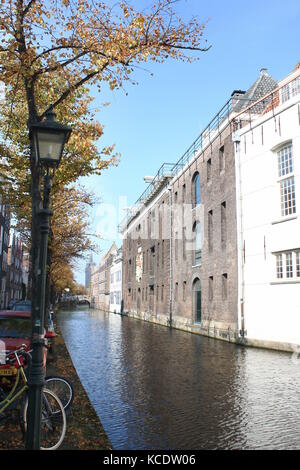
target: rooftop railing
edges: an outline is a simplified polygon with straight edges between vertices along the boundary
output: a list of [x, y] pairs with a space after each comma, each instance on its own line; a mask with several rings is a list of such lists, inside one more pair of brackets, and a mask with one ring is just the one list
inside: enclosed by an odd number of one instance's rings
[[[242, 95], [232, 96], [210, 122], [206, 127], [185, 152], [176, 164], [165, 163], [161, 166], [153, 180], [132, 207], [119, 226], [119, 231], [123, 231], [134, 218], [151, 196], [166, 178], [171, 179], [181, 171], [190, 162], [196, 157], [198, 153], [214, 140], [216, 136], [225, 125], [231, 122], [237, 124], [238, 120], [250, 122], [262, 114], [274, 109], [292, 97], [300, 93], [300, 68], [291, 78], [282, 81], [281, 85], [257, 100], [247, 98]], [[235, 113], [235, 103], [245, 101], [243, 109]], [[299, 115], [299, 123], [300, 121], [300, 113]]]

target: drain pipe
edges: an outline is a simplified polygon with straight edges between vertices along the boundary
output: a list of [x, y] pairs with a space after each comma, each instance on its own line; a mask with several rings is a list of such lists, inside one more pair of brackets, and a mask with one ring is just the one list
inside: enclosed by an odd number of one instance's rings
[[242, 202], [242, 190], [241, 171], [240, 148], [240, 136], [237, 130], [233, 135], [233, 140], [235, 148], [235, 160], [236, 182], [236, 200], [237, 222], [238, 265], [238, 299], [239, 297], [238, 306], [238, 331], [239, 337], [243, 340], [247, 333], [245, 327], [245, 316], [244, 312], [245, 292], [244, 270], [245, 252], [245, 244], [243, 238], [243, 225]]
[[169, 246], [169, 259], [170, 257], [169, 269], [170, 287], [169, 285], [170, 290], [169, 299], [169, 326], [172, 327], [172, 320], [173, 298], [173, 253], [172, 232], [173, 219], [172, 208], [172, 186], [170, 185], [168, 186], [169, 196], [169, 239], [170, 237]]

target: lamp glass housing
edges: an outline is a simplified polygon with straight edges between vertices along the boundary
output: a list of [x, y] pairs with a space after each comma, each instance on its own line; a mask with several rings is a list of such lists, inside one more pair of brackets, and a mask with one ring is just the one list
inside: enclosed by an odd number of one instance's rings
[[63, 150], [65, 142], [65, 131], [57, 132], [52, 132], [41, 130], [37, 130], [36, 135], [39, 161], [44, 162], [56, 165], [58, 164], [62, 155]]
[[59, 165], [62, 155], [64, 147], [70, 136], [71, 132], [71, 128], [57, 122], [55, 118], [56, 114], [50, 109], [45, 116], [45, 120], [41, 122], [31, 124], [30, 129], [31, 135], [33, 139], [37, 161], [48, 166], [52, 166], [56, 167]]

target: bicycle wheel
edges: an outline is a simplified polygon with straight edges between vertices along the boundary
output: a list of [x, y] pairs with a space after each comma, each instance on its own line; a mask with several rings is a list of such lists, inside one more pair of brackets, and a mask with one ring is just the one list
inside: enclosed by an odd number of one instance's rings
[[[55, 450], [59, 448], [64, 439], [66, 431], [66, 416], [64, 408], [60, 400], [52, 391], [43, 388], [42, 401], [41, 433], [40, 438], [40, 450]], [[27, 427], [28, 396], [26, 397], [22, 411], [22, 415], [24, 430], [26, 433]]]
[[47, 376], [45, 379], [45, 385], [47, 389], [53, 391], [58, 397], [62, 403], [65, 410], [69, 408], [73, 400], [74, 392], [72, 384], [66, 379], [62, 377], [58, 376]]

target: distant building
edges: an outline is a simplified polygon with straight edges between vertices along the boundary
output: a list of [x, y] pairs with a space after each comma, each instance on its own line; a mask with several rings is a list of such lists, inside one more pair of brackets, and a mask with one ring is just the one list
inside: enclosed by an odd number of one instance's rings
[[30, 298], [30, 293], [31, 285], [29, 273], [30, 273], [30, 255], [28, 251], [24, 250], [23, 249], [22, 258], [22, 275], [23, 291], [22, 298], [23, 296], [25, 300], [26, 299]]
[[10, 219], [10, 215], [9, 208], [2, 202], [2, 198], [0, 194], [0, 308], [2, 309], [7, 307], [8, 303], [8, 295], [6, 286], [7, 284], [7, 271], [8, 251], [9, 241]]
[[88, 291], [90, 284], [91, 279], [91, 275], [93, 270], [96, 265], [93, 261], [93, 256], [91, 253], [88, 263], [86, 264], [85, 273], [85, 287], [87, 291]]
[[11, 231], [9, 239], [8, 254], [7, 267], [7, 271], [6, 288], [8, 301], [13, 300], [18, 300], [22, 299], [22, 286], [23, 282], [22, 273], [22, 245], [21, 241], [19, 237], [15, 232]]
[[91, 277], [91, 287], [90, 291], [91, 301], [91, 305], [96, 308], [106, 311], [109, 311], [110, 305], [110, 270], [114, 257], [117, 252], [117, 248], [114, 242], [108, 251], [101, 259], [97, 267], [92, 270]]
[[113, 258], [112, 263], [110, 269], [110, 305], [109, 310], [112, 312], [120, 313], [122, 304], [122, 247], [117, 252]]

